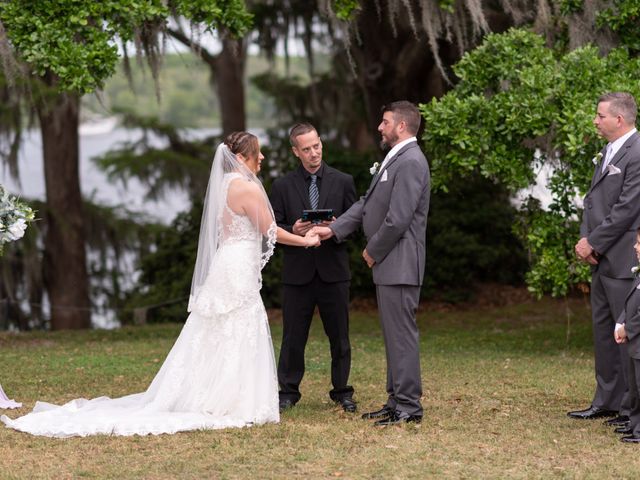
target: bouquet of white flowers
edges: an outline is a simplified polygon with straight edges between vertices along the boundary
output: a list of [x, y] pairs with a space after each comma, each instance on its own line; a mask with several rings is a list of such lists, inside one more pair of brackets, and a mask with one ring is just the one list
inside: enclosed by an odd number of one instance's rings
[[23, 236], [29, 222], [35, 218], [35, 213], [30, 207], [19, 201], [15, 196], [11, 196], [0, 184], [0, 256], [2, 255], [3, 247], [5, 243], [17, 240]]

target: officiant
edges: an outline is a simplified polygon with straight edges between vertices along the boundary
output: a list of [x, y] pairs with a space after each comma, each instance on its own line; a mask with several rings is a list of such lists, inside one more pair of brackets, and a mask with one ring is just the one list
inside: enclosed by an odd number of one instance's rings
[[[316, 307], [330, 344], [332, 389], [328, 392], [331, 399], [342, 407], [345, 412], [356, 412], [356, 404], [353, 399], [354, 388], [348, 384], [351, 362], [351, 350], [349, 338], [349, 293], [350, 279], [349, 258], [346, 243], [338, 243], [332, 240], [312, 249], [297, 249], [284, 246], [284, 262], [282, 272], [283, 294], [282, 302], [283, 322], [283, 334], [278, 365], [279, 397], [280, 410], [284, 411], [294, 406], [301, 399], [300, 386], [305, 370], [304, 354], [313, 315]], [[355, 202], [356, 194], [353, 178], [323, 162], [322, 142], [314, 126], [307, 123], [298, 123], [291, 128], [289, 138], [293, 154], [299, 159], [299, 167], [273, 182], [270, 194], [270, 199], [278, 226], [301, 237], [316, 224], [328, 225]]]

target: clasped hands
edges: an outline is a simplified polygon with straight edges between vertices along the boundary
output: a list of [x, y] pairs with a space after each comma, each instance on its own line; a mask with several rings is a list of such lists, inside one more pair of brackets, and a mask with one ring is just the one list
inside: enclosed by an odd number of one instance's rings
[[[325, 221], [315, 224], [311, 222], [298, 219], [293, 226], [293, 232], [295, 233], [307, 235], [317, 235], [320, 241], [329, 240], [334, 234], [328, 226], [336, 220], [334, 216], [331, 221]], [[375, 263], [375, 261], [369, 254], [366, 249], [363, 249], [362, 255], [369, 268], [372, 268]]]
[[581, 260], [588, 263], [592, 265], [597, 265], [598, 263], [595, 252], [593, 248], [589, 243], [586, 237], [582, 237], [575, 246], [574, 248], [577, 255]]
[[335, 216], [331, 221], [325, 221], [318, 223], [314, 223], [310, 221], [303, 221], [299, 219], [292, 225], [292, 232], [297, 235], [304, 237], [307, 241], [305, 248], [312, 247], [320, 247], [321, 241], [325, 239], [319, 234], [318, 229], [321, 226], [329, 225], [335, 220]]

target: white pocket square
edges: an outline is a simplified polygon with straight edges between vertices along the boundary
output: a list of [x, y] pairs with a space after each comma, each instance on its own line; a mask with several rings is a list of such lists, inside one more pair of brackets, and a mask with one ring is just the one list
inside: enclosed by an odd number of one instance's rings
[[380, 181], [380, 182], [384, 182], [388, 180], [387, 170], [385, 170], [382, 175]]
[[620, 174], [621, 172], [621, 171], [617, 166], [610, 164], [607, 167], [607, 171], [610, 176], [613, 175]]

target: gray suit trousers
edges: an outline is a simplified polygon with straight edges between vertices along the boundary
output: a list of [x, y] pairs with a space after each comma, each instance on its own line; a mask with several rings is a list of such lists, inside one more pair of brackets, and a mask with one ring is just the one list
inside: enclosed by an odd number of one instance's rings
[[419, 353], [419, 335], [415, 316], [418, 306], [420, 287], [408, 285], [376, 285], [377, 301], [385, 345], [387, 365], [387, 389], [388, 395], [387, 406], [412, 415], [423, 416], [423, 410], [420, 401], [422, 393]]
[[633, 279], [619, 279], [607, 277], [596, 271], [592, 274], [591, 291], [591, 300], [595, 357], [595, 368], [597, 385], [593, 400], [592, 405], [603, 409], [619, 411], [620, 415], [629, 415], [632, 403], [627, 391], [627, 383], [628, 357], [626, 344], [617, 344], [614, 339], [613, 334], [616, 321], [623, 310], [625, 299], [633, 283]]

